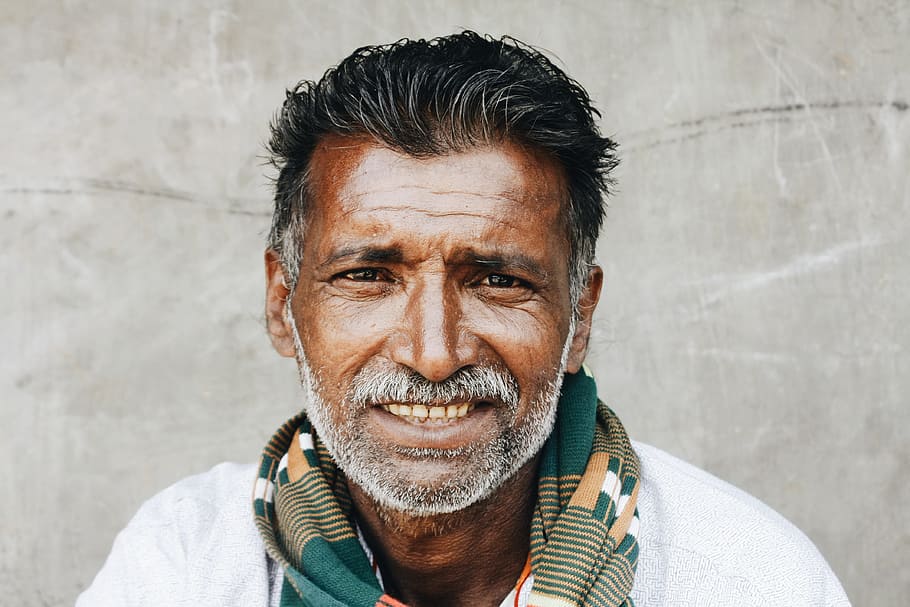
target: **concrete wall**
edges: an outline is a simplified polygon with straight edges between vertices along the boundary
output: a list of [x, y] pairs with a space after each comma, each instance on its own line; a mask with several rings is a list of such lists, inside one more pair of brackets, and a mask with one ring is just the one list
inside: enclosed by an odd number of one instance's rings
[[856, 605], [900, 605], [910, 590], [908, 503], [910, 349], [910, 149], [910, 5], [903, 0], [732, 1], [431, 1], [419, 3], [327, 2], [41, 2], [30, 0], [0, 6], [0, 404], [0, 585], [5, 603], [27, 606], [69, 604], [100, 567], [113, 538], [142, 501], [171, 482], [224, 460], [253, 461], [272, 430], [297, 408], [294, 368], [271, 351], [260, 320], [263, 284], [261, 254], [271, 198], [261, 163], [267, 123], [289, 84], [317, 75], [357, 46], [472, 27], [496, 34], [509, 33], [551, 50], [604, 110], [603, 127], [623, 144], [620, 186], [599, 251], [607, 276], [591, 360], [604, 396], [617, 408], [633, 435], [699, 465], [757, 495], [799, 525], [827, 556]]

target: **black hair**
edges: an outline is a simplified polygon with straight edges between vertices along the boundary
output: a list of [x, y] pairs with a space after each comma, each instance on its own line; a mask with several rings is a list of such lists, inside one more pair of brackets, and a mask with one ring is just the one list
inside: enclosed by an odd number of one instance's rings
[[550, 155], [563, 168], [568, 186], [566, 205], [573, 303], [584, 284], [605, 213], [604, 198], [613, 182], [609, 174], [618, 162], [615, 142], [601, 135], [594, 119], [599, 116], [586, 91], [538, 50], [511, 37], [496, 39], [469, 31], [429, 40], [402, 40], [386, 45], [361, 47], [315, 82], [303, 81], [287, 93], [286, 100], [272, 124], [269, 151], [278, 173], [275, 183], [275, 206], [268, 244], [278, 253], [290, 286], [296, 284], [308, 202], [307, 185], [308, 166], [315, 148], [327, 135], [369, 136], [387, 147], [417, 157], [441, 155], [506, 140], [533, 147]]

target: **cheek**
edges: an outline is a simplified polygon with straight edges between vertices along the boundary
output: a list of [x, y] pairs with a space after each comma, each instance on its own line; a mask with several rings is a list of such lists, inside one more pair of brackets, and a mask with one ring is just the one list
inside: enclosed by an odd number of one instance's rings
[[345, 377], [354, 375], [365, 362], [380, 350], [393, 325], [390, 305], [354, 303], [336, 298], [304, 297], [300, 301], [301, 316], [298, 320], [301, 330], [301, 338], [308, 361], [320, 374], [325, 388], [341, 389], [345, 384]]
[[531, 378], [535, 379], [541, 375], [549, 377], [558, 365], [565, 340], [563, 333], [567, 330], [561, 327], [560, 319], [556, 315], [529, 312], [522, 310], [494, 310], [481, 308], [476, 313], [471, 315], [471, 325], [474, 332], [488, 345], [519, 380]]

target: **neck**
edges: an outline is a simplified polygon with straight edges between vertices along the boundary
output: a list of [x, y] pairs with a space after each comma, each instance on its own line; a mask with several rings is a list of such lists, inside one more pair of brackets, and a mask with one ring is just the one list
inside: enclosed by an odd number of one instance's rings
[[456, 513], [428, 516], [413, 516], [404, 512], [382, 509], [356, 485], [349, 483], [358, 521], [379, 565], [387, 593], [413, 607], [497, 606], [514, 586], [525, 564], [529, 551], [530, 524], [536, 499], [537, 468], [538, 460], [536, 456], [488, 498]]

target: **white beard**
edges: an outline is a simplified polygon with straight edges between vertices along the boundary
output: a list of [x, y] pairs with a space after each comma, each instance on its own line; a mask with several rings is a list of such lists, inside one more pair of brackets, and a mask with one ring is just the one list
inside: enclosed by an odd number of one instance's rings
[[[488, 497], [538, 453], [553, 430], [561, 387], [576, 324], [573, 316], [558, 367], [551, 376], [542, 380], [520, 425], [514, 425], [519, 405], [518, 383], [506, 369], [481, 368], [460, 383], [474, 389], [480, 399], [492, 392], [505, 406], [497, 410], [502, 430], [490, 443], [474, 443], [455, 450], [419, 449], [396, 447], [387, 448], [372, 441], [362, 427], [363, 413], [377, 390], [395, 393], [446, 395], [454, 390], [449, 379], [436, 383], [421, 378], [408, 389], [400, 387], [411, 373], [360, 370], [341, 403], [327, 403], [322, 397], [321, 380], [308, 363], [289, 304], [287, 314], [292, 327], [301, 386], [304, 392], [304, 410], [326, 447], [348, 479], [358, 486], [381, 507], [414, 516], [428, 516], [459, 511]], [[440, 478], [416, 478], [409, 476], [407, 466], [389, 465], [392, 454], [416, 459], [448, 460], [451, 470]], [[344, 424], [336, 423], [332, 412], [340, 407], [345, 409]]]

